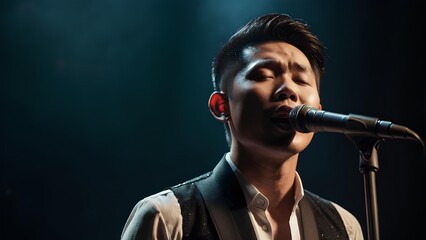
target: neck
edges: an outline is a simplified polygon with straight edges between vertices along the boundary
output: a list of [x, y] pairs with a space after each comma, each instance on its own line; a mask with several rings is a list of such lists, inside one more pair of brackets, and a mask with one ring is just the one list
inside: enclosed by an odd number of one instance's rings
[[231, 158], [235, 164], [247, 180], [251, 183], [263, 194], [267, 197], [270, 203], [270, 208], [279, 208], [280, 206], [287, 205], [292, 202], [294, 202], [294, 188], [293, 188], [296, 171], [297, 162], [298, 158], [298, 154], [293, 155], [289, 154], [276, 154], [277, 158], [272, 154], [259, 154], [260, 151], [246, 151], [246, 149], [236, 148], [238, 147], [231, 147]]

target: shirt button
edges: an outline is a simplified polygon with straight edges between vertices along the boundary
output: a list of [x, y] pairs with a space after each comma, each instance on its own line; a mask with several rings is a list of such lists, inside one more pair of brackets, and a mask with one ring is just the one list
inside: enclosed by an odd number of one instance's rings
[[260, 197], [257, 201], [257, 203], [259, 206], [263, 206], [265, 204], [265, 200], [261, 198]]
[[265, 231], [268, 231], [268, 226], [266, 225], [262, 225], [262, 229]]

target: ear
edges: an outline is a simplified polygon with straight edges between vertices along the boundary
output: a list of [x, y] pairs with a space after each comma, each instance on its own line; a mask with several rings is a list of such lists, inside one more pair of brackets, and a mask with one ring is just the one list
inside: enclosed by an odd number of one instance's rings
[[211, 95], [209, 99], [208, 105], [211, 112], [214, 118], [222, 122], [226, 122], [229, 118], [229, 114], [228, 109], [226, 102], [226, 95], [222, 92], [216, 91], [211, 94]]

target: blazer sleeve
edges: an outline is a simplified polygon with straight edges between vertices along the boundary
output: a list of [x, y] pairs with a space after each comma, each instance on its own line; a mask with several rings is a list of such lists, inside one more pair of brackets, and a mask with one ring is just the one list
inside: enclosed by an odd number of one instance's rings
[[148, 197], [140, 201], [135, 205], [126, 222], [121, 235], [121, 240], [175, 240], [182, 239], [182, 220], [180, 206], [172, 191], [167, 190]]

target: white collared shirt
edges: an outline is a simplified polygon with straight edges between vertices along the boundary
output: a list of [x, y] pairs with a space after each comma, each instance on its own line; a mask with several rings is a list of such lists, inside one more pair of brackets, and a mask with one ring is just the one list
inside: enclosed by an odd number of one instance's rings
[[[254, 186], [248, 182], [233, 162], [230, 157], [230, 153], [226, 153], [226, 160], [231, 167], [237, 178], [241, 187], [247, 202], [247, 206], [249, 211], [249, 215], [254, 228], [258, 239], [273, 239], [271, 225], [269, 221], [266, 216], [266, 211], [269, 205], [269, 200]], [[289, 222], [291, 232], [292, 240], [300, 240], [301, 236], [299, 228], [299, 224], [300, 214], [298, 203], [303, 198], [304, 194], [302, 183], [299, 176], [296, 171], [296, 175], [294, 185], [295, 189], [294, 196], [294, 201], [295, 203], [292, 209]]]

